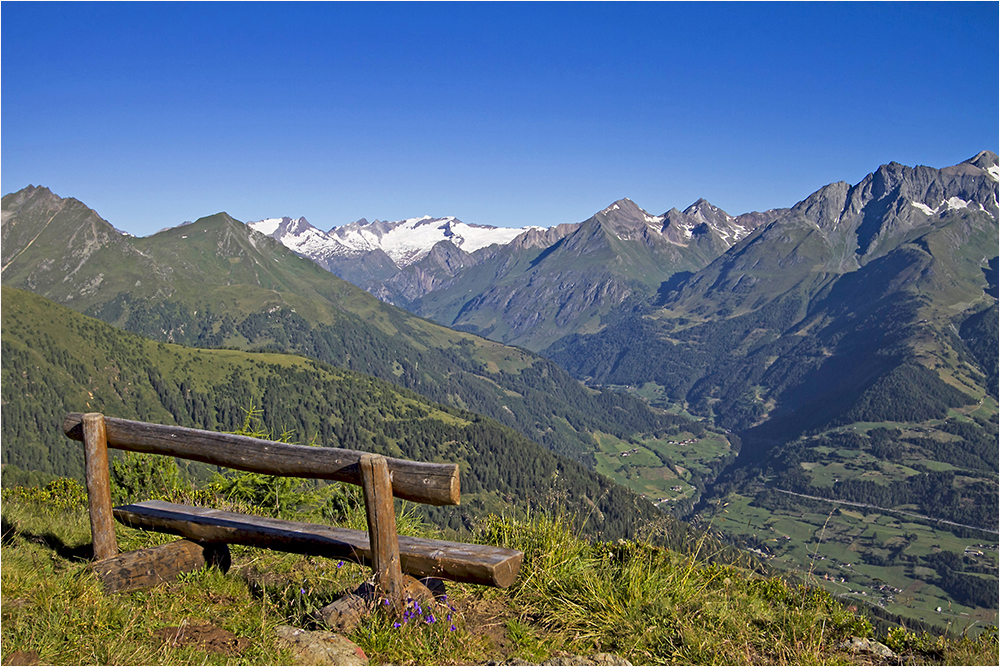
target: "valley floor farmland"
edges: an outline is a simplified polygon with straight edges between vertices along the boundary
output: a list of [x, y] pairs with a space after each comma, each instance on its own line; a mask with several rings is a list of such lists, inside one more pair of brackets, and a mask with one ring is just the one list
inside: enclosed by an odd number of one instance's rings
[[878, 607], [909, 620], [922, 622], [942, 632], [976, 634], [986, 626], [998, 624], [997, 608], [957, 603], [937, 584], [938, 574], [932, 566], [934, 554], [958, 554], [978, 571], [970, 575], [981, 579], [984, 589], [992, 588], [996, 601], [998, 548], [996, 532], [980, 531], [957, 535], [941, 525], [920, 521], [891, 512], [845, 506], [797, 497], [783, 506], [768, 508], [751, 496], [732, 494], [713, 520], [714, 527], [752, 543], [769, 564], [821, 586], [840, 598]]
[[[723, 472], [720, 479], [726, 491], [709, 491], [703, 500], [692, 482], [696, 476], [712, 479], [720, 461], [732, 462], [731, 450], [720, 446], [728, 435], [710, 427], [696, 440], [680, 445], [690, 434], [626, 442], [599, 438], [598, 470], [657, 502], [660, 508], [687, 519], [699, 499], [697, 519], [753, 550], [772, 567], [824, 588], [840, 598], [878, 609], [912, 624], [942, 632], [975, 634], [998, 623], [998, 532], [996, 522], [997, 474], [994, 470], [997, 408], [992, 396], [960, 409], [953, 409], [943, 418], [917, 422], [857, 422], [781, 444], [759, 468]], [[670, 404], [659, 386], [650, 384], [614, 387], [671, 412], [683, 413], [680, 407]]]
[[690, 508], [700, 497], [700, 480], [714, 476], [722, 463], [732, 456], [733, 448], [724, 434], [708, 431], [697, 435], [686, 430], [660, 437], [647, 436], [625, 441], [606, 434], [595, 434], [599, 448], [596, 454], [597, 464], [595, 469], [616, 482], [647, 498], [662, 509], [671, 513], [677, 503]]

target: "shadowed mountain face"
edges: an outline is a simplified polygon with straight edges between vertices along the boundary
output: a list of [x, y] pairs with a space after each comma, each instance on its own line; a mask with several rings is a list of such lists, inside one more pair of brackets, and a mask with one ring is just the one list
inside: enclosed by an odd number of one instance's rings
[[[577, 376], [596, 384], [656, 384], [698, 414], [713, 416], [719, 424], [771, 441], [829, 424], [906, 417], [916, 421], [997, 393], [995, 357], [984, 352], [997, 346], [995, 330], [982, 326], [983, 312], [995, 312], [996, 298], [988, 279], [998, 251], [997, 155], [985, 151], [968, 162], [941, 170], [892, 164], [881, 167], [854, 187], [840, 182], [825, 187], [790, 209], [769, 211], [755, 230], [702, 269], [675, 283], [596, 334], [565, 336], [544, 353]], [[911, 415], [899, 415], [898, 405], [910, 406]]]

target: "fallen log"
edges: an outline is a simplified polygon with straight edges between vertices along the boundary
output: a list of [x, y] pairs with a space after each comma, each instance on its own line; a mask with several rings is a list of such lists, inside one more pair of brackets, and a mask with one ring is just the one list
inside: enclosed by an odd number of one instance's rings
[[106, 592], [115, 593], [142, 590], [166, 582], [175, 580], [178, 574], [194, 571], [209, 565], [214, 565], [226, 572], [230, 565], [230, 554], [227, 544], [208, 545], [184, 539], [155, 547], [129, 552], [93, 563], [89, 569], [97, 574]]

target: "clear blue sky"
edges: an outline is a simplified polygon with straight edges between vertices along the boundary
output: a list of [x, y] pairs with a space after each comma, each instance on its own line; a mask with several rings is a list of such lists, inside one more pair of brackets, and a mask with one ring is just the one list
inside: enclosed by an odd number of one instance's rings
[[887, 161], [943, 167], [998, 147], [998, 3], [721, 3], [557, 4], [29, 3], [2, 3], [2, 193], [35, 184], [83, 201], [117, 227], [139, 235], [224, 210], [240, 220], [303, 215], [322, 230], [363, 217], [393, 220], [428, 214], [499, 226], [546, 225], [582, 221], [621, 196], [656, 214], [705, 198], [733, 214], [793, 205], [829, 181], [855, 182]]

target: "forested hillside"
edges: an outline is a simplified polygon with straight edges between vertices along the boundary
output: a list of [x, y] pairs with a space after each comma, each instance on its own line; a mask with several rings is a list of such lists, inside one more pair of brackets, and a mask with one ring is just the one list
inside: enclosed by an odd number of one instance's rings
[[61, 433], [62, 419], [70, 411], [99, 411], [119, 417], [216, 430], [234, 430], [240, 426], [250, 405], [263, 410], [263, 421], [278, 433], [290, 431], [294, 441], [370, 451], [416, 460], [460, 462], [463, 507], [433, 509], [434, 519], [457, 530], [482, 511], [558, 502], [587, 520], [587, 530], [613, 539], [646, 530], [652, 522], [668, 526], [666, 541], [681, 544], [688, 529], [664, 516], [645, 501], [570, 460], [554, 455], [511, 429], [467, 411], [434, 404], [419, 395], [370, 377], [292, 355], [197, 349], [155, 342], [118, 330], [29, 293], [3, 287], [2, 338], [3, 464], [19, 468], [82, 478], [82, 448]]

